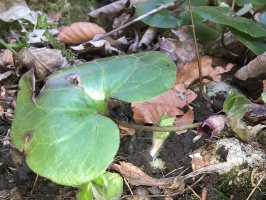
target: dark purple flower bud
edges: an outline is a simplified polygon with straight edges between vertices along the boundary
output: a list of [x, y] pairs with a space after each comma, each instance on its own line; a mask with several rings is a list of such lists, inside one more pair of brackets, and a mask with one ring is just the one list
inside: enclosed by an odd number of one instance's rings
[[205, 136], [206, 141], [207, 140], [210, 140], [213, 136], [219, 134], [223, 129], [225, 124], [228, 120], [228, 118], [224, 115], [215, 115], [211, 116], [198, 126], [197, 129], [198, 134]]

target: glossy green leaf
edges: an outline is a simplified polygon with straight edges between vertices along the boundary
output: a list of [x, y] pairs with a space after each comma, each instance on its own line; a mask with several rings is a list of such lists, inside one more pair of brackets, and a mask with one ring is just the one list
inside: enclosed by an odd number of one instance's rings
[[248, 105], [251, 104], [250, 100], [248, 100], [245, 96], [241, 95], [238, 93], [233, 89], [231, 89], [225, 101], [223, 106], [223, 110], [226, 112], [227, 116], [236, 119], [241, 119], [245, 115], [247, 108]]
[[[222, 33], [217, 30], [212, 28], [206, 24], [202, 22], [202, 17], [198, 14], [195, 12], [193, 12], [193, 16], [195, 24], [195, 29], [197, 38], [201, 41], [204, 41], [215, 40], [220, 37], [221, 34]], [[191, 25], [191, 19], [189, 11], [183, 11], [179, 16], [179, 17], [181, 20], [182, 25]], [[191, 34], [192, 36], [192, 33]]]
[[44, 87], [40, 93], [36, 98], [32, 97], [32, 70], [22, 76], [19, 84], [20, 88], [17, 99], [17, 105], [15, 114], [11, 129], [11, 136], [13, 144], [20, 150], [25, 152], [28, 164], [31, 169], [38, 174], [60, 184], [73, 186], [87, 183], [102, 174], [112, 161], [117, 151], [119, 144], [119, 131], [117, 125], [105, 115], [107, 114], [107, 102], [108, 98], [115, 98], [129, 102], [138, 102], [147, 101], [158, 96], [172, 87], [175, 81], [176, 68], [174, 63], [164, 54], [157, 52], [148, 52], [146, 53], [95, 60], [81, 65], [65, 69], [54, 74], [47, 80]]
[[203, 17], [205, 19], [218, 23], [230, 26], [240, 31], [250, 35], [256, 38], [261, 37], [265, 37], [266, 33], [266, 25], [258, 22], [255, 22], [249, 19], [241, 17], [230, 17], [229, 14], [229, 8], [219, 7], [200, 6], [202, 7], [195, 7], [193, 10]]
[[90, 200], [91, 195], [92, 196], [97, 200], [110, 200], [119, 199], [123, 191], [123, 181], [122, 177], [118, 174], [114, 173], [106, 172], [104, 174], [98, 177], [90, 183], [82, 185], [81, 190], [81, 192], [77, 195], [78, 199], [79, 200]]
[[[143, 19], [142, 20], [142, 21], [150, 26], [161, 28], [176, 28], [178, 25], [178, 21], [180, 20], [174, 17], [173, 17], [169, 11], [165, 9], [148, 16]], [[136, 9], [135, 13], [138, 17], [143, 15], [163, 5], [174, 2], [176, 0], [148, 0], [141, 2], [136, 5]]]
[[80, 200], [94, 200], [92, 191], [90, 186], [91, 184], [91, 182], [87, 183], [89, 184], [82, 184], [84, 185], [80, 186], [80, 189], [79, 187], [80, 191], [77, 195], [77, 199]]
[[233, 33], [237, 40], [238, 40], [243, 43], [243, 44], [257, 55], [259, 55], [265, 52], [266, 50], [266, 44], [264, 43], [263, 43], [262, 39], [258, 38], [254, 38], [249, 35], [239, 31], [231, 27], [230, 29], [232, 33]]

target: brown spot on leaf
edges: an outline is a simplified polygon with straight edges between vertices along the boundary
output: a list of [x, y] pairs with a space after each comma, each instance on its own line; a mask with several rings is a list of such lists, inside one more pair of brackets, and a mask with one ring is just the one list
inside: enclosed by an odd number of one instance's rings
[[84, 87], [81, 79], [81, 75], [79, 74], [70, 74], [66, 76], [66, 78], [69, 82], [70, 83], [77, 86], [83, 90], [84, 90]]

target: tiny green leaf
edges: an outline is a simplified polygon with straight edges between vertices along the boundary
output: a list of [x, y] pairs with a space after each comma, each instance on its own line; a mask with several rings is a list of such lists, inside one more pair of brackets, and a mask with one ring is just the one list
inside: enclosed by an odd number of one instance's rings
[[78, 199], [79, 200], [90, 200], [91, 195], [92, 196], [97, 200], [109, 200], [118, 199], [121, 195], [123, 191], [123, 180], [121, 176], [119, 174], [115, 173], [105, 172], [104, 174], [98, 177], [94, 180], [87, 184], [82, 185], [80, 193], [77, 195]]
[[[142, 21], [150, 26], [162, 28], [176, 28], [178, 25], [178, 19], [172, 16], [170, 12], [165, 9], [158, 12], [144, 18]], [[176, 0], [146, 0], [146, 1], [138, 3], [136, 6], [136, 10], [135, 13], [138, 17], [147, 13], [163, 5], [174, 2]]]
[[[157, 124], [158, 127], [171, 126], [172, 126], [175, 120], [175, 118], [169, 118], [167, 114], [168, 113], [164, 113], [160, 120]], [[163, 140], [167, 138], [170, 132], [162, 132], [156, 131], [155, 133], [154, 131], [153, 137], [159, 139], [163, 139]]]
[[175, 81], [176, 66], [167, 56], [159, 52], [148, 52], [146, 53], [138, 54], [101, 59], [65, 69], [54, 74], [47, 80], [43, 89], [37, 97], [32, 96], [34, 93], [31, 78], [34, 72], [30, 71], [22, 76], [19, 84], [20, 88], [17, 99], [17, 106], [11, 130], [11, 136], [13, 144], [21, 151], [25, 152], [28, 165], [34, 172], [51, 180], [56, 183], [73, 186], [90, 182], [104, 173], [106, 169], [113, 160], [119, 146], [119, 130], [116, 124], [112, 120], [107, 117], [107, 104], [108, 98], [115, 98], [129, 102], [138, 102], [147, 101], [158, 96], [172, 87]]
[[226, 112], [227, 116], [232, 118], [239, 119], [243, 118], [244, 114], [245, 115], [247, 107], [247, 106], [252, 103], [244, 96], [238, 93], [233, 89], [232, 88], [229, 92], [228, 96], [225, 101], [223, 106], [223, 110]]
[[229, 8], [219, 7], [202, 6], [200, 7], [196, 7], [192, 9], [205, 19], [209, 20], [213, 22], [222, 24], [230, 26], [240, 31], [250, 35], [253, 37], [257, 38], [261, 37], [265, 37], [266, 33], [266, 25], [258, 22], [255, 22], [249, 19], [241, 17], [230, 17], [229, 14]]

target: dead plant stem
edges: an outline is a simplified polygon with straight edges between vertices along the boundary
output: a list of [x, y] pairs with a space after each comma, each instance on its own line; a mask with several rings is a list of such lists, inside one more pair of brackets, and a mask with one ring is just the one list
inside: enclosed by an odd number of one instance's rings
[[201, 62], [199, 54], [198, 46], [197, 41], [195, 29], [194, 18], [193, 19], [192, 9], [191, 5], [190, 0], [188, 0], [188, 2], [190, 14], [192, 26], [192, 30], [194, 42], [195, 45], [196, 55], [198, 63], [199, 80], [199, 98], [201, 99], [203, 95], [203, 90], [202, 73]]
[[134, 124], [131, 124], [120, 121], [114, 118], [111, 118], [117, 125], [132, 129], [146, 131], [153, 131], [168, 132], [184, 130], [188, 129], [192, 129], [197, 128], [200, 123], [195, 123], [187, 125], [177, 127], [175, 126], [158, 127], [150, 126], [146, 126]]
[[[144, 18], [157, 12], [172, 6], [174, 6], [174, 3], [168, 3], [170, 4], [166, 4], [159, 7], [143, 15], [138, 17], [131, 21], [123, 25], [122, 26], [107, 33], [102, 35], [101, 36], [94, 39], [91, 41], [96, 41], [100, 40], [117, 32], [134, 23], [143, 19]], [[83, 46], [87, 44], [89, 42], [85, 42], [84, 44], [83, 42]]]

